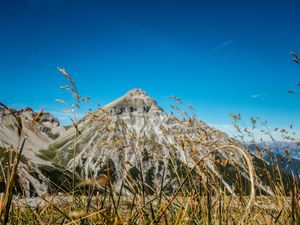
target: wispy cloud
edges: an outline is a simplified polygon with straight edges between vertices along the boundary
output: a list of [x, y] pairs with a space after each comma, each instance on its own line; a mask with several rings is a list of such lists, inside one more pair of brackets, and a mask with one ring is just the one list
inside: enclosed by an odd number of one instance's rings
[[256, 99], [265, 99], [263, 98], [269, 94], [267, 93], [263, 92], [265, 93], [259, 93], [251, 95], [251, 98]]
[[230, 45], [231, 43], [232, 45], [233, 40], [228, 40], [218, 45], [215, 49], [215, 50], [219, 50], [224, 48]]
[[[217, 53], [217, 58], [216, 62], [218, 63], [223, 61], [231, 57], [236, 53], [232, 52], [232, 49], [230, 48], [225, 48], [231, 45], [233, 41], [234, 40], [228, 40], [226, 41], [221, 43], [214, 49], [212, 50], [215, 51], [215, 53]], [[216, 51], [220, 51], [218, 50], [222, 50], [224, 51], [216, 52]], [[225, 55], [221, 55], [221, 53], [223, 54]], [[229, 52], [227, 51], [230, 50]]]

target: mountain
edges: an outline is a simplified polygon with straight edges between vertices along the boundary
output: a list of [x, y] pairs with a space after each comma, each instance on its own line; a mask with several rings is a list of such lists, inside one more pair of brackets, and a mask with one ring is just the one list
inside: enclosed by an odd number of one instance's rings
[[[126, 193], [130, 193], [135, 189], [145, 185], [146, 192], [151, 193], [155, 192], [162, 187], [165, 193], [173, 193], [188, 172], [204, 154], [220, 146], [229, 145], [237, 146], [245, 150], [240, 143], [226, 134], [207, 125], [195, 117], [187, 117], [179, 120], [175, 115], [166, 113], [147, 93], [140, 89], [133, 89], [122, 97], [111, 103], [82, 118], [78, 125], [67, 130], [47, 148], [41, 150], [39, 156], [71, 171], [75, 168], [78, 175], [84, 179], [96, 178], [106, 175], [110, 177], [117, 190], [122, 190]], [[194, 185], [200, 185], [211, 177], [212, 183], [222, 179], [223, 186], [231, 193], [239, 173], [244, 183], [249, 183], [248, 170], [240, 154], [226, 151], [221, 151], [220, 153], [207, 156], [192, 174], [191, 180]], [[256, 180], [257, 188], [264, 192], [272, 193], [261, 177]], [[260, 167], [264, 163], [254, 155], [251, 156], [256, 166]], [[183, 104], [180, 99], [175, 98], [179, 104]]]
[[293, 174], [299, 177], [300, 179], [300, 168], [299, 151], [299, 147], [297, 144], [288, 142], [275, 142], [271, 143], [264, 142], [257, 144], [257, 146], [253, 144], [249, 144], [247, 147], [251, 153], [252, 152], [254, 153], [252, 154], [257, 154], [257, 147], [259, 148], [263, 159], [271, 165], [278, 165], [281, 170], [287, 172], [287, 173], [292, 175]]
[[287, 151], [290, 158], [300, 160], [300, 149], [299, 142], [274, 142], [272, 143], [261, 143], [261, 145], [268, 146], [268, 148], [275, 152], [278, 155], [285, 155]]
[[[10, 109], [0, 102], [0, 148], [1, 164], [5, 171], [2, 170], [1, 177], [5, 177], [5, 174], [8, 167], [9, 155], [6, 148], [11, 148], [13, 152], [19, 152], [21, 144], [26, 137], [25, 143], [18, 168], [17, 180], [16, 181], [18, 188], [25, 192], [27, 196], [37, 195], [42, 195], [50, 191], [54, 186], [49, 184], [56, 180], [49, 177], [49, 173], [56, 174], [57, 180], [65, 180], [65, 175], [60, 169], [52, 166], [51, 162], [44, 160], [37, 156], [41, 148], [45, 148], [64, 132], [65, 130], [54, 116], [49, 113], [39, 112], [34, 112], [34, 110], [28, 107], [20, 110]], [[6, 184], [2, 183], [2, 190]]]
[[18, 131], [18, 122], [15, 118], [20, 118], [22, 129], [21, 138], [27, 137], [25, 144], [25, 154], [31, 157], [35, 157], [35, 155], [29, 152], [37, 152], [38, 150], [47, 146], [65, 130], [60, 124], [57, 118], [49, 113], [40, 113], [41, 116], [38, 119], [38, 124], [37, 121], [33, 121], [39, 114], [29, 107], [19, 110], [5, 108], [3, 105], [0, 109], [0, 140], [3, 146], [9, 145], [16, 146], [18, 145], [20, 140], [18, 135], [16, 135]]
[[[107, 176], [112, 182], [115, 189], [128, 194], [141, 187], [145, 193], [153, 193], [162, 189], [166, 194], [174, 192], [189, 172], [194, 168], [184, 188], [200, 187], [208, 182], [213, 190], [216, 182], [220, 182], [223, 187], [232, 193], [240, 184], [245, 193], [249, 193], [250, 181], [249, 170], [241, 154], [237, 151], [227, 147], [213, 154], [208, 154], [217, 148], [224, 146], [235, 146], [244, 151], [249, 151], [239, 142], [225, 133], [211, 127], [194, 116], [189, 116], [190, 112], [178, 110], [185, 106], [180, 99], [174, 97], [178, 106], [171, 107], [177, 111], [173, 113], [167, 113], [144, 91], [140, 89], [133, 89], [120, 98], [105, 106], [87, 114], [75, 125], [65, 129], [54, 116], [46, 112], [35, 112], [30, 107], [15, 111], [0, 103], [0, 137], [1, 163], [7, 167], [8, 155], [5, 149], [10, 145], [18, 152], [21, 143], [26, 136], [25, 145], [18, 171], [17, 182], [20, 189], [25, 191], [27, 196], [40, 195], [47, 193], [71, 190], [74, 169], [76, 186], [80, 188], [93, 180]], [[267, 174], [277, 177], [272, 169], [270, 160], [261, 159], [250, 150], [247, 154], [252, 159], [256, 172], [255, 184], [257, 192], [272, 194]], [[282, 176], [287, 180], [290, 176]], [[181, 114], [180, 118], [174, 114]]]

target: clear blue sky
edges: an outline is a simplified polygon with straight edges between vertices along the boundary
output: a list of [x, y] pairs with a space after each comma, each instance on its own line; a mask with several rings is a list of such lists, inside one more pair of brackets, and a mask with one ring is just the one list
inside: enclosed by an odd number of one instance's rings
[[59, 112], [61, 105], [55, 102], [55, 98], [66, 98], [65, 93], [57, 87], [66, 83], [64, 79], [56, 70], [57, 66], [65, 68], [73, 77], [82, 95], [91, 97], [93, 102], [108, 103], [133, 88], [138, 87], [144, 89], [163, 106], [168, 106], [167, 96], [175, 95], [194, 106], [200, 118], [211, 124], [222, 126], [230, 123], [229, 113], [240, 113], [246, 118], [258, 116], [269, 121], [272, 126], [287, 126], [292, 123], [299, 125], [300, 99], [287, 93], [287, 89], [294, 89], [296, 82], [300, 80], [300, 67], [292, 61], [289, 52], [296, 49], [300, 50], [300, 30], [299, 23], [300, 2], [287, 0], [253, 1], [187, 1], [142, 0], [132, 1], [122, 0], [118, 1], [34, 0], [0, 0], [0, 62], [1, 90], [0, 101], [14, 107], [31, 106], [36, 109], [44, 106], [48, 111]]

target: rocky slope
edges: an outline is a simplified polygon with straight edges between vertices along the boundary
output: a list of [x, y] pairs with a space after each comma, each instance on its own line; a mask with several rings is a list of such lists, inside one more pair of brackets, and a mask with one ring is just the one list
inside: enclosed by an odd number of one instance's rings
[[[20, 150], [20, 146], [26, 136], [26, 139], [18, 169], [17, 182], [18, 186], [24, 191], [27, 196], [37, 195], [42, 195], [46, 193], [50, 190], [50, 186], [51, 180], [47, 174], [48, 170], [59, 176], [63, 176], [59, 169], [53, 167], [49, 161], [44, 160], [37, 156], [40, 149], [45, 148], [66, 130], [60, 125], [58, 120], [49, 113], [35, 112], [29, 107], [19, 110], [7, 108], [4, 104], [0, 104], [0, 148], [1, 164], [4, 169], [8, 168], [8, 156], [7, 147], [17, 152]], [[1, 169], [1, 178], [6, 177]]]
[[[89, 114], [81, 120], [77, 128], [72, 128], [67, 131], [46, 149], [42, 150], [40, 156], [45, 159], [52, 161], [54, 164], [63, 166], [72, 170], [74, 166], [78, 174], [85, 179], [96, 178], [105, 174], [110, 176], [117, 190], [123, 187], [128, 192], [132, 192], [134, 188], [139, 187], [141, 182], [146, 184], [147, 192], [152, 193], [161, 188], [167, 193], [173, 192], [186, 174], [205, 153], [217, 147], [230, 144], [243, 148], [238, 142], [224, 133], [208, 126], [203, 122], [194, 117], [179, 120], [172, 114], [166, 114], [160, 106], [141, 89], [133, 89], [124, 96], [93, 113]], [[249, 178], [245, 164], [240, 155], [226, 152], [218, 154], [209, 155], [194, 172], [193, 179], [199, 179], [198, 185], [209, 177], [216, 181], [222, 177], [224, 186], [231, 193], [237, 170], [241, 174], [244, 182], [248, 182]], [[259, 189], [270, 193], [269, 189], [263, 184], [261, 180], [257, 179], [256, 184]], [[252, 155], [253, 159], [259, 164], [259, 159]], [[76, 157], [73, 159], [75, 145]], [[164, 185], [161, 185], [161, 180], [164, 180]]]

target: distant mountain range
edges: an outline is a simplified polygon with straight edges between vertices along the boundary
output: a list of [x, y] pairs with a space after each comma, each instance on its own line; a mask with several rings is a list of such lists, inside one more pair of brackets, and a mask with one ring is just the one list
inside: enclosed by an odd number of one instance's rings
[[[161, 187], [165, 193], [172, 193], [180, 185], [180, 181], [202, 156], [215, 148], [226, 145], [233, 145], [247, 151], [238, 141], [224, 133], [207, 125], [202, 121], [194, 117], [179, 119], [172, 114], [168, 114], [150, 97], [142, 89], [134, 89], [110, 104], [89, 113], [75, 126], [65, 129], [50, 113], [44, 113], [35, 121], [39, 114], [28, 108], [16, 110], [0, 107], [0, 143], [2, 143], [2, 150], [9, 145], [16, 147], [25, 136], [29, 139], [25, 143], [24, 158], [20, 166], [18, 179], [21, 187], [27, 191], [28, 195], [41, 194], [53, 191], [59, 191], [68, 189], [73, 169], [75, 169], [78, 184], [85, 180], [95, 179], [105, 175], [109, 177], [117, 190], [122, 190], [126, 193], [131, 193], [133, 188], [138, 188], [141, 182], [146, 183], [145, 192], [150, 193], [157, 192]], [[198, 186], [210, 177], [214, 180], [221, 180], [223, 186], [232, 193], [238, 171], [245, 183], [249, 182], [248, 169], [241, 155], [226, 151], [221, 151], [220, 153], [207, 156], [193, 173]], [[262, 174], [264, 161], [260, 160], [256, 155], [252, 153], [248, 155], [253, 159], [258, 175], [256, 182], [257, 189], [266, 193], [272, 193]], [[22, 124], [21, 139], [17, 134], [19, 129], [16, 117], [21, 118]], [[175, 98], [179, 105], [183, 103]], [[2, 160], [6, 156], [2, 155]]]
[[253, 144], [248, 144], [248, 150], [254, 154], [258, 155], [257, 148], [257, 147], [261, 150], [263, 158], [272, 165], [274, 165], [278, 164], [280, 168], [284, 171], [288, 172], [289, 174], [293, 174], [292, 173], [300, 178], [300, 148], [297, 143], [285, 142], [264, 142], [257, 144], [257, 146]]

